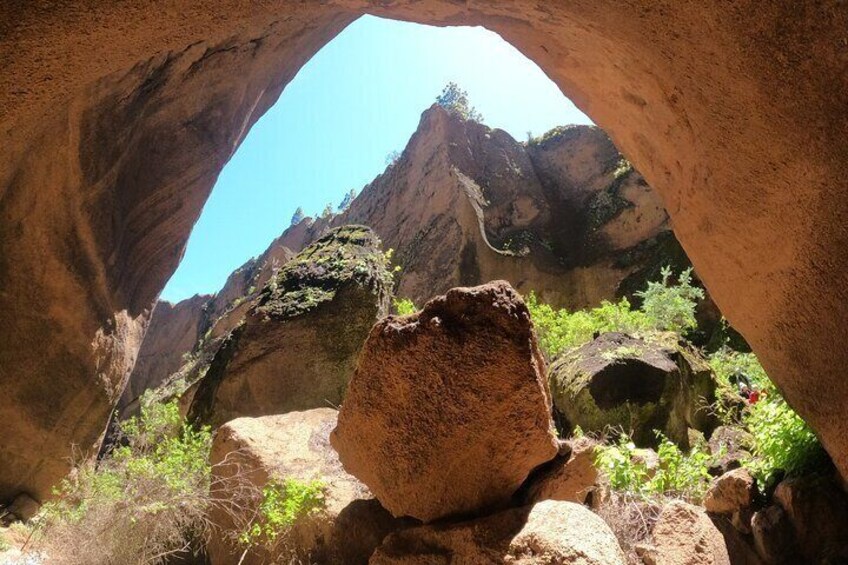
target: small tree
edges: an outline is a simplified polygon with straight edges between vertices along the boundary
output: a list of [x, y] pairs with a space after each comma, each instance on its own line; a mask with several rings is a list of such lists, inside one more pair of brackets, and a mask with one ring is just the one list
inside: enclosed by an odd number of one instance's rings
[[439, 96], [436, 97], [436, 103], [451, 112], [459, 116], [464, 119], [478, 122], [482, 122], [483, 118], [481, 114], [469, 103], [467, 91], [463, 90], [454, 82], [449, 82], [444, 88]]
[[291, 219], [291, 225], [293, 226], [299, 224], [303, 220], [305, 216], [302, 207], [298, 207], [294, 213]]
[[390, 168], [394, 166], [401, 157], [401, 152], [394, 150], [387, 154], [385, 162], [386, 166]]
[[337, 208], [339, 212], [343, 212], [349, 207], [356, 196], [356, 192], [355, 189], [351, 189], [345, 196]]
[[333, 208], [331, 203], [328, 203], [322, 213], [322, 218], [330, 218], [333, 214]]

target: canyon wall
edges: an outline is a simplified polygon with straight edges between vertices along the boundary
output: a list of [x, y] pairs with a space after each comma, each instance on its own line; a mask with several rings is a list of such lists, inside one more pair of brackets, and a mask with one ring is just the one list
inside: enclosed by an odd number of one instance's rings
[[0, 341], [0, 418], [10, 426], [0, 443], [0, 499], [24, 490], [41, 499], [67, 470], [71, 442], [84, 448], [96, 444], [135, 360], [152, 303], [180, 259], [188, 234], [222, 166], [254, 123], [303, 64], [348, 23], [364, 12], [439, 25], [486, 25], [528, 55], [603, 129], [663, 198], [678, 237], [721, 310], [745, 336], [793, 407], [814, 427], [844, 475], [848, 471], [848, 426], [843, 407], [848, 396], [846, 330], [848, 315], [848, 199], [848, 62], [845, 33], [848, 10], [836, 0], [812, 4], [778, 0], [734, 2], [579, 0], [565, 4], [524, 0], [456, 3], [448, 0], [381, 2], [334, 0], [318, 4], [283, 0], [261, 3], [232, 0], [188, 7], [172, 0], [137, 0], [120, 4], [84, 1], [49, 3], [11, 1], [0, 6], [0, 132], [5, 146], [0, 158], [0, 320], [5, 330]]

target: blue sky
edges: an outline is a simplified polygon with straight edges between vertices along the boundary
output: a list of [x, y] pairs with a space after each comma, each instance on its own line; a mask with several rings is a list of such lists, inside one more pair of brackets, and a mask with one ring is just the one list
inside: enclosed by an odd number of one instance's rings
[[468, 91], [470, 101], [482, 114], [486, 125], [506, 130], [517, 139], [524, 140], [528, 130], [538, 135], [558, 125], [592, 122], [570, 102], [536, 65], [493, 32], [477, 27], [438, 28], [365, 16], [353, 23], [311, 59], [287, 87], [276, 104], [257, 122], [220, 176], [191, 235], [183, 261], [160, 297], [173, 303], [197, 293], [214, 293], [222, 286], [230, 272], [263, 250], [289, 225], [292, 214], [301, 205], [307, 215], [318, 215], [330, 201], [335, 207], [350, 188], [360, 189], [384, 169], [387, 154], [403, 148], [418, 124], [421, 113], [432, 104], [446, 83], [452, 80]]

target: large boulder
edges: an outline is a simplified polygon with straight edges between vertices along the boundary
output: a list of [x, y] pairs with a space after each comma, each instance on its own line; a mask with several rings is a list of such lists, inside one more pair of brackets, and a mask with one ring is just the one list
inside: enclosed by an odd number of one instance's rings
[[664, 507], [652, 533], [656, 552], [656, 565], [730, 565], [730, 561], [722, 534], [714, 525], [703, 509], [680, 501], [673, 501]]
[[579, 426], [586, 431], [601, 431], [607, 428], [617, 428], [631, 433], [635, 444], [642, 446], [657, 445], [657, 438], [653, 430], [658, 430], [683, 448], [689, 447], [688, 428], [709, 432], [716, 424], [707, 407], [715, 401], [716, 384], [708, 363], [694, 351], [683, 345], [650, 342], [620, 333], [604, 333], [589, 343], [558, 358], [550, 368], [550, 384], [555, 407], [573, 425]]
[[525, 304], [507, 282], [499, 281], [477, 287], [453, 289], [429, 302], [419, 313], [403, 317], [387, 317], [374, 327], [364, 347], [331, 439], [346, 469], [367, 484], [384, 506], [396, 516], [408, 515], [425, 521], [486, 510], [505, 504], [534, 468], [557, 455], [557, 446], [551, 420], [550, 401], [544, 377], [544, 364]]
[[614, 534], [602, 519], [583, 506], [566, 501], [545, 501], [532, 506], [512, 509], [476, 520], [457, 524], [424, 526], [403, 530], [388, 536], [369, 561], [369, 565], [395, 565], [504, 564], [541, 565], [573, 563], [583, 565], [624, 565], [626, 561]]
[[273, 547], [257, 546], [246, 554], [243, 565], [283, 561], [293, 558], [322, 563], [365, 563], [382, 538], [403, 523], [383, 509], [362, 483], [344, 471], [328, 441], [328, 437], [336, 422], [336, 411], [328, 408], [255, 418], [238, 418], [217, 429], [212, 448], [213, 481], [212, 496], [221, 502], [213, 509], [211, 518], [218, 530], [209, 543], [208, 550], [212, 565], [227, 565], [238, 562], [245, 549], [233, 538], [247, 527], [259, 504], [258, 493], [272, 480], [296, 479], [300, 481], [320, 480], [324, 485], [324, 506], [315, 516], [299, 520], [285, 536], [287, 542]]
[[268, 283], [240, 326], [236, 327], [219, 350], [193, 396], [188, 416], [193, 420], [218, 425], [239, 416], [258, 416], [341, 404], [360, 350], [374, 322], [388, 311], [391, 277], [377, 237], [368, 227], [346, 226], [332, 231], [307, 248], [286, 264]]
[[832, 478], [812, 475], [803, 477], [786, 479], [777, 485], [773, 496], [775, 503], [783, 509], [794, 534], [798, 550], [807, 562], [848, 563], [848, 496]]

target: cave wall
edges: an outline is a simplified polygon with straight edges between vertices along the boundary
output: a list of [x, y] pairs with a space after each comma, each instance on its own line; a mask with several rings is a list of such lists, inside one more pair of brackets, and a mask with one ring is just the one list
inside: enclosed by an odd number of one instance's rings
[[718, 305], [753, 347], [791, 404], [814, 426], [844, 475], [848, 470], [848, 422], [841, 409], [848, 398], [846, 320], [848, 316], [848, 35], [848, 9], [843, 2], [643, 0], [507, 1], [400, 0], [393, 2], [331, 0], [326, 2], [225, 0], [193, 5], [172, 0], [26, 2], [13, 0], [0, 6], [0, 132], [5, 150], [0, 155], [0, 374], [0, 418], [8, 427], [0, 442], [0, 500], [24, 489], [40, 499], [67, 469], [71, 441], [84, 448], [96, 443], [133, 364], [152, 303], [179, 261], [189, 233], [220, 170], [251, 127], [299, 69], [326, 42], [363, 12], [438, 25], [484, 25], [500, 34], [537, 63], [613, 140], [663, 198], [677, 235]]

